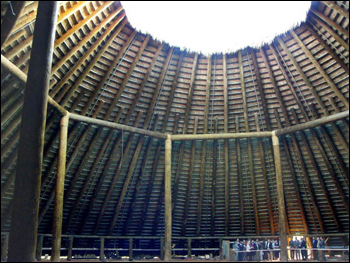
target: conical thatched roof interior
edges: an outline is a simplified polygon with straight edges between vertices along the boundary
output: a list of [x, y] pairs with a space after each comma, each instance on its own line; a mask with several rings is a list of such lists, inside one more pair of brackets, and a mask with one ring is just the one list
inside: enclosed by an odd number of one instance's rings
[[[129, 24], [119, 1], [63, 1], [60, 5], [53, 61], [50, 96], [70, 112], [140, 128], [172, 134], [200, 134], [269, 131], [292, 126], [344, 111], [349, 110], [349, 1], [314, 1], [305, 23], [276, 38], [273, 43], [256, 49], [249, 48], [228, 54], [214, 54], [210, 56], [187, 52], [154, 40], [151, 36], [136, 32]], [[138, 236], [161, 236], [164, 230], [164, 141], [149, 137], [70, 121], [65, 188], [63, 234]], [[271, 139], [241, 139], [174, 142], [172, 163], [173, 236], [204, 236], [277, 235], [279, 231], [275, 172]], [[337, 122], [282, 137], [281, 142], [284, 187], [289, 234], [349, 233], [349, 118]], [[11, 213], [24, 86], [12, 75], [2, 68], [1, 73], [1, 232], [9, 232]], [[45, 143], [40, 212], [39, 233], [51, 233], [58, 143], [59, 117], [49, 106]], [[0, 52], [27, 75], [38, 1], [27, 1], [18, 23]], [[9, 1], [1, 1], [2, 19], [9, 7]]]

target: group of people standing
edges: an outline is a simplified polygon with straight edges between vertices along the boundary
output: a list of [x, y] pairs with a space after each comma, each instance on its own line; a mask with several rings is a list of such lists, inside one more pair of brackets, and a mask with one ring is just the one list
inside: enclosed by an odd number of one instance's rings
[[270, 240], [270, 239], [262, 241], [256, 240], [241, 240], [237, 239], [234, 243], [233, 248], [236, 252], [236, 261], [259, 261], [270, 260], [270, 261], [279, 259], [280, 255], [280, 245], [278, 240]]
[[302, 238], [299, 240], [295, 237], [294, 241], [293, 239], [289, 242], [290, 252], [290, 259], [293, 260], [307, 260], [308, 256], [307, 255], [307, 246], [306, 242], [304, 238]]
[[[299, 239], [295, 237], [293, 241], [293, 239], [289, 242], [290, 252], [290, 259], [293, 260], [306, 260], [308, 259], [307, 250], [307, 244], [304, 238]], [[325, 240], [321, 237], [313, 237], [312, 242], [312, 259], [318, 261], [326, 261], [325, 252], [323, 249], [325, 248], [325, 243], [326, 243], [328, 239]]]

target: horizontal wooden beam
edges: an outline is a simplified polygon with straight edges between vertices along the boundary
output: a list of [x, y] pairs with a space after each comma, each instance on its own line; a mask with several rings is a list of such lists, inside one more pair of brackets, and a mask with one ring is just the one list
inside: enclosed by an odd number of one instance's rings
[[[12, 62], [2, 55], [1, 56], [1, 67], [7, 71], [11, 74], [15, 76], [20, 82], [25, 85], [27, 81], [27, 75], [23, 72], [15, 65]], [[55, 101], [50, 97], [48, 97], [48, 103], [52, 105], [54, 107], [64, 116], [68, 114], [68, 111], [66, 110], [62, 107]]]
[[107, 121], [95, 119], [88, 117], [87, 117], [72, 113], [68, 114], [72, 120], [84, 122], [94, 124], [100, 126], [108, 127], [108, 128], [121, 130], [147, 136], [151, 136], [152, 137], [166, 140], [168, 136], [168, 135], [161, 133], [142, 129], [125, 125], [115, 123]]
[[289, 127], [277, 130], [276, 131], [276, 135], [279, 136], [295, 132], [312, 128], [322, 125], [340, 120], [349, 117], [349, 110], [343, 112], [335, 114], [325, 117], [315, 120], [304, 123]]
[[212, 134], [198, 134], [178, 135], [171, 135], [171, 140], [174, 141], [195, 140], [208, 140], [229, 139], [249, 138], [253, 138], [272, 137], [272, 132], [252, 132], [248, 133], [232, 133]]

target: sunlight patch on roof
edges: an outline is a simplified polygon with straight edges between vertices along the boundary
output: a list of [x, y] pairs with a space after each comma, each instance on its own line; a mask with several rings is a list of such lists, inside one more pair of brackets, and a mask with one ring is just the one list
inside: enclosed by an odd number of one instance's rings
[[247, 46], [255, 47], [260, 46], [265, 43], [270, 43], [276, 35], [282, 34], [306, 20], [306, 15], [311, 5], [311, 1], [217, 1], [213, 2], [199, 1], [121, 1], [131, 25], [141, 32], [150, 34], [158, 40], [166, 42], [173, 46], [177, 46], [181, 48], [203, 53], [208, 54], [220, 52], [232, 52]]

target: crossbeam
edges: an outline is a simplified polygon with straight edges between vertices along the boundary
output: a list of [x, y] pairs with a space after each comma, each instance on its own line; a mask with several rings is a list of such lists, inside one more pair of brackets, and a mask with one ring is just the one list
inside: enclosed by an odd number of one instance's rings
[[315, 120], [285, 128], [274, 131], [276, 132], [276, 136], [279, 136], [295, 132], [312, 128], [329, 123], [330, 123], [349, 117], [349, 110], [343, 112], [335, 114], [325, 117]]
[[232, 133], [212, 134], [192, 134], [184, 135], [186, 134], [180, 135], [171, 135], [171, 140], [174, 141], [195, 140], [210, 140], [227, 139], [231, 139], [252, 138], [272, 137], [272, 132], [251, 132], [247, 133]]
[[87, 117], [72, 113], [68, 114], [72, 120], [74, 120], [88, 123], [106, 127], [130, 132], [153, 137], [166, 140], [168, 136], [168, 135], [161, 133], [137, 128], [115, 123], [97, 119], [95, 119]]

